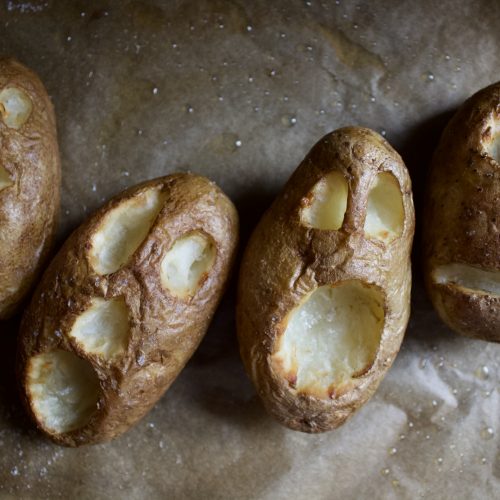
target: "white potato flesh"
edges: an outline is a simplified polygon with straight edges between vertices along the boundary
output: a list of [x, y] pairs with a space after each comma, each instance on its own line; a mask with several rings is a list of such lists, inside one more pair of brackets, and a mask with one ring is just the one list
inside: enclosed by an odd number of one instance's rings
[[91, 365], [74, 354], [66, 351], [58, 350], [52, 352], [38, 355], [30, 359], [28, 367], [28, 373], [27, 388], [31, 401], [32, 408], [38, 420], [50, 431], [58, 433], [68, 432], [82, 427], [86, 424], [97, 407], [100, 391], [99, 380]]
[[314, 187], [311, 194], [310, 204], [302, 209], [300, 215], [302, 223], [307, 226], [325, 230], [338, 230], [342, 226], [347, 206], [348, 194], [348, 185], [346, 180], [342, 173], [337, 171], [333, 171], [320, 180]]
[[77, 340], [84, 350], [89, 353], [95, 354], [106, 360], [110, 360], [124, 352], [127, 347], [130, 333], [128, 313], [128, 308], [122, 296], [108, 300], [97, 298], [93, 299], [89, 308], [76, 319], [70, 332], [69, 335]]
[[4, 122], [9, 128], [18, 129], [24, 125], [28, 119], [32, 111], [33, 106], [30, 98], [27, 93], [20, 89], [15, 87], [8, 87], [0, 91], [0, 113]]
[[170, 249], [163, 258], [161, 264], [161, 281], [164, 288], [177, 297], [186, 297], [194, 295], [214, 263], [216, 251], [215, 246], [209, 237], [200, 232], [193, 232], [176, 240]]
[[344, 384], [370, 368], [376, 358], [384, 325], [384, 300], [380, 291], [375, 287], [364, 284], [356, 279], [334, 286], [327, 285], [318, 288], [308, 295], [299, 306], [288, 315], [286, 328], [280, 340], [279, 349], [273, 356], [274, 365], [284, 371], [286, 377], [298, 391], [329, 397]]
[[500, 271], [490, 271], [463, 264], [455, 263], [438, 266], [432, 273], [434, 281], [440, 284], [453, 284], [465, 289], [493, 295], [500, 295]]
[[131, 257], [148, 235], [154, 222], [164, 203], [164, 196], [158, 189], [152, 188], [130, 199], [125, 200], [106, 214], [100, 226], [92, 237], [89, 258], [91, 266], [98, 274], [103, 275], [115, 272], [128, 263]]
[[488, 139], [483, 140], [482, 144], [484, 149], [486, 153], [498, 163], [500, 163], [500, 119], [491, 118], [489, 125], [491, 131], [489, 135]]
[[368, 195], [367, 211], [364, 228], [365, 233], [368, 237], [378, 239], [385, 243], [389, 243], [399, 237], [402, 233], [404, 226], [404, 210], [401, 190], [398, 182], [394, 175], [388, 172], [382, 172], [377, 175]]
[[13, 182], [8, 171], [2, 166], [0, 164], [0, 192], [4, 189], [13, 185]]

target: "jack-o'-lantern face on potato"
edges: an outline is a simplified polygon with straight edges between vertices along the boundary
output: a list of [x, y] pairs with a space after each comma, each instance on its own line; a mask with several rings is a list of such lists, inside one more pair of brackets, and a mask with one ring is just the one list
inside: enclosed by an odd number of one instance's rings
[[109, 440], [125, 431], [143, 416], [168, 388], [193, 353], [204, 335], [224, 289], [235, 254], [237, 239], [237, 213], [229, 199], [208, 179], [190, 174], [174, 174], [138, 185], [115, 197], [84, 222], [69, 238], [46, 272], [25, 315], [21, 331], [19, 369], [25, 403], [38, 426], [57, 443], [73, 446]]
[[238, 325], [241, 350], [247, 369], [266, 405], [284, 424], [296, 429], [313, 432], [334, 428], [371, 395], [396, 355], [408, 320], [411, 277], [409, 257], [414, 228], [414, 216], [409, 176], [401, 159], [385, 140], [373, 131], [360, 128], [345, 128], [328, 135], [317, 144], [294, 173], [281, 194], [263, 218], [252, 237], [244, 258], [239, 286]]

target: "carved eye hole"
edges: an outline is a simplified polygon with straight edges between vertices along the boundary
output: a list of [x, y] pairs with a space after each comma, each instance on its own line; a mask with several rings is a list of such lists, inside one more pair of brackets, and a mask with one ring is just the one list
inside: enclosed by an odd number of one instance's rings
[[13, 87], [5, 88], [0, 92], [0, 114], [4, 122], [9, 128], [18, 129], [24, 125], [28, 119], [32, 111], [33, 105], [31, 100], [27, 93], [20, 89]]
[[493, 159], [498, 163], [500, 163], [500, 119], [493, 118], [490, 122], [488, 132], [484, 137], [481, 142], [485, 152]]
[[382, 172], [377, 175], [368, 195], [367, 211], [364, 228], [365, 233], [368, 237], [380, 240], [386, 243], [390, 243], [401, 235], [404, 227], [404, 210], [401, 190], [398, 182], [392, 173]]
[[175, 296], [184, 298], [194, 295], [207, 276], [214, 263], [216, 254], [215, 244], [204, 234], [198, 231], [196, 231], [177, 239], [170, 249], [165, 255], [161, 263], [161, 281], [163, 286]]
[[92, 237], [89, 258], [92, 267], [98, 274], [103, 275], [113, 273], [127, 264], [131, 257], [148, 235], [157, 216], [164, 205], [165, 195], [154, 187], [128, 200], [123, 201], [106, 215], [98, 228]]
[[347, 206], [348, 190], [348, 185], [346, 180], [342, 173], [334, 170], [318, 181], [307, 197], [307, 205], [302, 208], [300, 213], [300, 217], [302, 224], [314, 228], [326, 230], [338, 230], [342, 226]]

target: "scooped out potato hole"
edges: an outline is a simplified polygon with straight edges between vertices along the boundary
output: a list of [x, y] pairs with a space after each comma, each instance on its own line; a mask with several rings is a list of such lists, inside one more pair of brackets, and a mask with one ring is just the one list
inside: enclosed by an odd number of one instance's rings
[[101, 275], [113, 273], [128, 263], [131, 257], [148, 235], [154, 222], [164, 203], [164, 196], [158, 189], [154, 188], [143, 192], [130, 199], [126, 199], [106, 214], [99, 228], [92, 237], [89, 258], [91, 265], [96, 272]]
[[486, 153], [498, 163], [500, 163], [500, 118], [492, 117], [489, 123], [489, 132], [482, 141], [482, 145]]
[[272, 358], [276, 370], [284, 376], [296, 390], [325, 398], [334, 396], [342, 393], [342, 386], [368, 370], [374, 362], [380, 342], [384, 324], [384, 299], [379, 289], [356, 280], [351, 280], [335, 286], [327, 285], [319, 287], [307, 296], [298, 307], [291, 311], [286, 319], [286, 327], [279, 341], [278, 348]]
[[476, 291], [492, 295], [500, 295], [500, 271], [491, 271], [482, 269], [468, 265], [455, 263], [438, 266], [433, 272], [432, 275], [435, 282], [441, 284], [452, 284], [468, 290], [471, 292]]
[[400, 236], [403, 230], [404, 224], [404, 210], [401, 190], [398, 182], [394, 175], [388, 172], [382, 172], [377, 175], [368, 196], [367, 211], [364, 228], [365, 234], [369, 237], [381, 240], [386, 243], [389, 243]]
[[211, 239], [206, 235], [198, 231], [195, 231], [176, 240], [170, 249], [165, 255], [161, 263], [161, 279], [162, 285], [174, 295], [180, 297], [186, 297], [194, 294], [214, 263], [216, 251], [215, 246]]
[[348, 185], [346, 180], [342, 173], [338, 171], [332, 171], [315, 184], [308, 198], [308, 204], [301, 211], [300, 217], [303, 224], [307, 226], [325, 230], [337, 230], [342, 226], [347, 206], [348, 192]]
[[126, 349], [130, 332], [129, 328], [128, 311], [126, 303], [122, 297], [118, 297], [107, 300], [96, 298], [93, 299], [89, 308], [78, 317], [74, 323], [69, 335], [74, 338], [79, 342], [86, 352], [96, 354], [105, 359], [111, 359], [116, 356], [122, 354]]
[[0, 113], [5, 124], [10, 128], [17, 129], [21, 128], [28, 119], [32, 111], [32, 102], [29, 96], [21, 89], [14, 87], [6, 87], [0, 93]]
[[91, 365], [71, 352], [57, 350], [47, 353], [37, 355], [31, 358], [28, 365], [27, 382], [27, 389], [31, 397], [32, 408], [37, 418], [47, 430], [57, 433], [63, 433], [83, 427], [97, 408], [97, 404], [100, 394], [99, 380]]

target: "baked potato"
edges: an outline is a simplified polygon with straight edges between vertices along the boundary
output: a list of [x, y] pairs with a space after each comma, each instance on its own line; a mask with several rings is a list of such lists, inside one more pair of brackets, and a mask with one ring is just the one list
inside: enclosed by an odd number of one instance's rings
[[471, 337], [500, 343], [500, 82], [479, 91], [463, 104], [446, 127], [434, 155], [428, 179], [428, 190], [426, 200], [423, 244], [424, 268], [427, 290], [435, 308], [445, 323], [456, 332]]
[[57, 443], [73, 446], [109, 440], [123, 432], [145, 415], [171, 384], [191, 356], [203, 337], [223, 292], [234, 259], [238, 230], [237, 213], [232, 203], [217, 186], [205, 178], [189, 174], [175, 174], [141, 184], [115, 197], [82, 224], [67, 240], [46, 271], [22, 320], [19, 343], [18, 369], [22, 395], [26, 407], [40, 429]]
[[398, 352], [409, 319], [411, 278], [410, 253], [414, 231], [414, 213], [410, 178], [402, 159], [382, 137], [369, 129], [348, 126], [327, 135], [317, 143], [296, 170], [253, 232], [244, 254], [238, 283], [237, 328], [242, 360], [267, 410], [288, 428], [311, 433], [331, 430], [340, 425], [373, 394]]
[[47, 257], [54, 237], [60, 202], [60, 163], [53, 106], [40, 80], [33, 72], [12, 59], [0, 59], [0, 320], [4, 320], [14, 314], [32, 286], [40, 269]]

